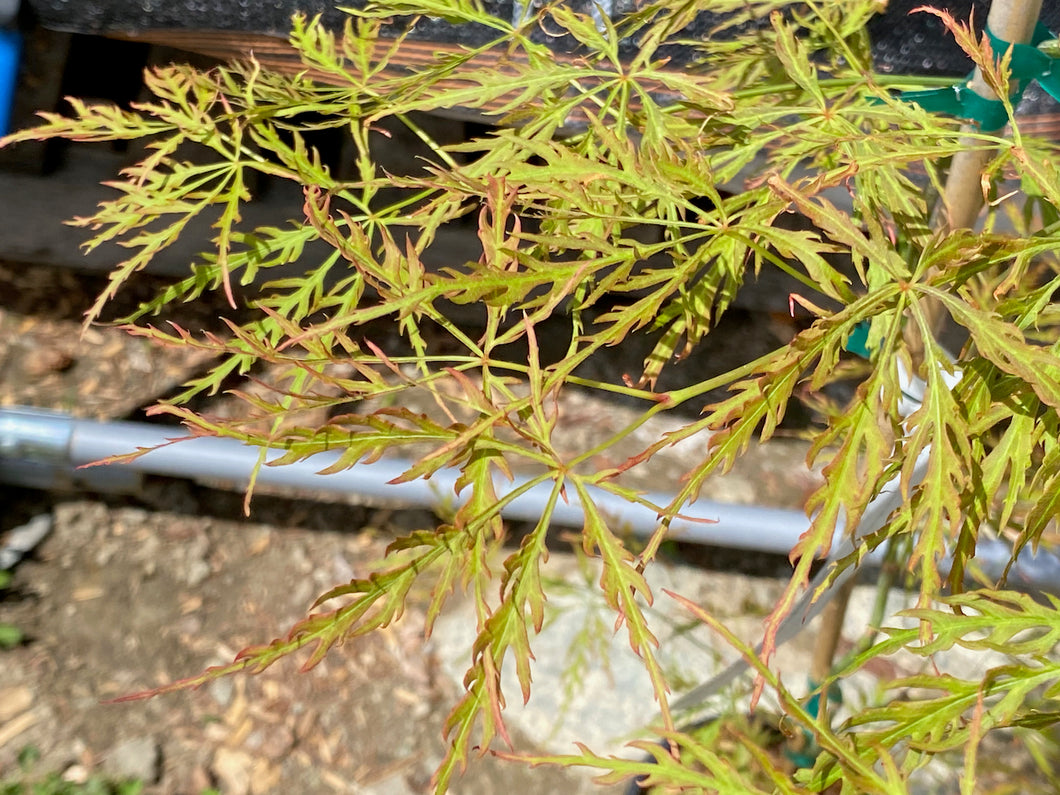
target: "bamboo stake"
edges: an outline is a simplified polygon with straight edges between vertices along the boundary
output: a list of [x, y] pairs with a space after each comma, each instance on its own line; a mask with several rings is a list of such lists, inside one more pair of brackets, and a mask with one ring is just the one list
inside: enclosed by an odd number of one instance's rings
[[833, 662], [841, 635], [841, 631], [850, 596], [857, 581], [856, 577], [852, 577], [839, 586], [835, 597], [825, 608], [821, 617], [821, 626], [817, 636], [811, 663], [810, 677], [817, 684], [821, 684], [830, 676]]
[[827, 682], [832, 671], [835, 655], [841, 638], [842, 628], [850, 598], [858, 578], [854, 575], [839, 586], [835, 596], [822, 612], [820, 627], [816, 637], [811, 661], [810, 678], [815, 687], [819, 688], [818, 703], [818, 717], [822, 723], [827, 722], [830, 686]]
[[[983, 169], [992, 154], [973, 139], [965, 138], [961, 141], [967, 147], [957, 153], [952, 161], [943, 196], [944, 210], [939, 222], [940, 228], [949, 229], [972, 228], [983, 204], [981, 180]], [[1041, 12], [1042, 0], [995, 0], [991, 7], [987, 23], [990, 30], [1002, 41], [1025, 44], [1029, 42]], [[977, 68], [970, 84], [970, 89], [986, 99], [998, 99], [983, 77]], [[977, 125], [969, 124], [962, 129], [967, 133], [980, 132]], [[985, 132], [998, 133], [999, 129]], [[1004, 53], [995, 53], [998, 57]]]
[[[1000, 134], [1000, 129], [983, 131], [975, 124], [967, 124], [962, 128], [961, 149], [953, 157], [942, 197], [941, 205], [935, 217], [935, 227], [943, 232], [974, 227], [984, 201], [982, 182], [983, 172], [993, 153], [982, 145], [982, 141], [970, 136], [976, 133]], [[987, 25], [997, 38], [1003, 41], [1024, 44], [1030, 41], [1041, 11], [1042, 0], [994, 0], [988, 16]], [[941, 330], [943, 318], [941, 307], [935, 301], [924, 305], [924, 314], [931, 334], [936, 337]], [[997, 99], [996, 95], [983, 78], [981, 70], [977, 68], [970, 83], [970, 89], [985, 99]], [[920, 338], [919, 329], [911, 325], [907, 340], [914, 362], [921, 362], [925, 342]]]

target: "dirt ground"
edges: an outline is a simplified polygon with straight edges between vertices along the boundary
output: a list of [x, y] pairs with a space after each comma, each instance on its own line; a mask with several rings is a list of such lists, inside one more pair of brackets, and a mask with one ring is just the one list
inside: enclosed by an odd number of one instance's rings
[[[107, 703], [109, 699], [196, 673], [207, 666], [230, 661], [240, 649], [286, 632], [320, 593], [365, 571], [397, 533], [435, 525], [427, 511], [393, 511], [262, 495], [254, 502], [251, 519], [242, 517], [241, 495], [182, 481], [150, 481], [140, 494], [127, 497], [5, 489], [1, 534], [38, 514], [53, 517], [51, 534], [16, 570], [14, 582], [0, 602], [0, 621], [16, 625], [27, 635], [24, 645], [0, 654], [0, 782], [13, 773], [20, 750], [32, 746], [42, 753], [35, 771], [59, 771], [74, 781], [96, 772], [144, 779], [149, 793], [198, 793], [211, 785], [226, 793], [423, 793], [445, 750], [440, 728], [459, 695], [453, 682], [440, 675], [422, 631], [426, 594], [415, 595], [404, 620], [390, 629], [350, 643], [308, 673], [298, 674], [298, 661], [284, 661], [260, 676], [222, 679], [199, 691], [128, 703]], [[78, 339], [78, 316], [98, 287], [98, 279], [59, 270], [0, 265], [1, 403], [67, 410], [85, 418], [130, 418], [204, 365], [202, 358], [153, 349], [115, 329], [101, 328]], [[589, 789], [586, 778], [546, 769], [532, 770], [488, 757], [475, 762], [453, 791], [470, 793], [523, 792], [576, 792]]]
[[[32, 558], [19, 568], [14, 597], [4, 602], [2, 617], [29, 633], [26, 645], [0, 655], [0, 768], [10, 772], [19, 749], [31, 744], [42, 751], [41, 768], [64, 770], [72, 778], [94, 771], [137, 776], [153, 783], [147, 792], [196, 793], [211, 785], [226, 793], [307, 792], [423, 792], [443, 752], [440, 725], [459, 693], [437, 671], [422, 635], [422, 607], [415, 603], [398, 626], [350, 643], [305, 675], [286, 660], [261, 676], [221, 679], [199, 691], [112, 705], [107, 699], [186, 676], [231, 659], [241, 647], [266, 641], [301, 617], [318, 593], [363, 571], [364, 564], [381, 557], [395, 518], [386, 512], [270, 499], [257, 506], [270, 523], [241, 520], [238, 495], [167, 482], [162, 490], [169, 509], [136, 507], [73, 495], [53, 501], [54, 531]], [[487, 759], [473, 765], [455, 791], [473, 793], [578, 791], [584, 782], [554, 771], [535, 770]], [[431, 516], [406, 513], [399, 521], [427, 525]]]
[[[424, 792], [444, 751], [440, 727], [461, 693], [452, 676], [443, 676], [421, 629], [427, 594], [415, 594], [403, 621], [386, 631], [348, 643], [307, 674], [298, 673], [298, 661], [284, 661], [260, 676], [219, 680], [200, 690], [131, 703], [108, 703], [109, 699], [199, 673], [206, 666], [229, 662], [241, 648], [284, 634], [321, 592], [364, 572], [397, 534], [435, 526], [431, 513], [265, 496], [256, 497], [249, 520], [241, 514], [242, 495], [183, 481], [158, 479], [130, 497], [6, 489], [0, 536], [35, 516], [50, 515], [54, 529], [19, 567], [0, 604], [0, 621], [16, 625], [27, 635], [24, 645], [0, 654], [0, 782], [13, 772], [20, 750], [31, 746], [42, 753], [36, 771], [58, 771], [74, 781], [98, 772], [148, 781], [147, 792], [195, 795], [213, 785], [227, 795], [250, 793], [371, 793], [381, 795]], [[80, 336], [80, 315], [102, 287], [101, 277], [41, 266], [0, 264], [0, 404], [62, 410], [83, 418], [143, 420], [142, 410], [202, 369], [208, 360], [181, 350], [160, 350], [115, 328], [98, 327]], [[475, 761], [453, 792], [600, 792], [586, 776], [485, 758]], [[574, 428], [562, 438], [572, 446], [627, 420], [628, 407], [598, 406], [572, 394], [564, 411]], [[812, 477], [781, 478], [786, 464], [772, 455], [748, 463], [757, 486], [782, 485], [790, 504], [799, 504], [812, 485]], [[202, 302], [182, 308], [174, 319], [187, 328], [208, 328], [222, 310]], [[648, 487], [678, 476], [686, 462], [661, 458]], [[114, 312], [129, 308], [158, 285], [147, 278], [121, 298]], [[624, 350], [611, 368], [636, 367], [646, 351]], [[733, 498], [751, 501], [759, 495], [745, 484]], [[760, 564], [772, 574], [787, 565], [765, 557]], [[222, 397], [209, 408], [220, 413], [234, 410]], [[713, 369], [727, 366], [725, 359], [707, 352]], [[534, 751], [534, 744], [514, 733], [519, 748]], [[804, 454], [798, 445], [789, 451], [797, 462]]]

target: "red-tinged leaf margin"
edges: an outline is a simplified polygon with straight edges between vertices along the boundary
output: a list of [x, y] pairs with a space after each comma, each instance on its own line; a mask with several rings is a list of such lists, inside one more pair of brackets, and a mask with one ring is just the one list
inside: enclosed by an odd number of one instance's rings
[[985, 81], [1000, 99], [1007, 102], [1009, 95], [1009, 65], [1011, 58], [1011, 52], [995, 53], [985, 32], [977, 38], [974, 29], [974, 7], [971, 12], [967, 23], [959, 22], [949, 11], [929, 6], [918, 6], [909, 13], [926, 13], [939, 18], [944, 26], [953, 36], [956, 43], [975, 64]]
[[[941, 350], [927, 333], [924, 351], [926, 382], [920, 408], [905, 420], [908, 431], [904, 444], [901, 482], [903, 493], [910, 495], [908, 524], [918, 532], [909, 565], [911, 569], [917, 568], [920, 579], [920, 607], [929, 604], [940, 592], [942, 581], [937, 565], [946, 553], [949, 541], [956, 536], [962, 524], [963, 498], [972, 468], [971, 446], [965, 430], [971, 423], [944, 377], [944, 370], [951, 367]], [[915, 494], [911, 493], [913, 472], [923, 452], [927, 458], [927, 468]], [[923, 329], [928, 328], [928, 321], [919, 305], [913, 301], [910, 307], [912, 318]]]
[[653, 601], [653, 595], [635, 557], [626, 549], [622, 542], [611, 530], [606, 519], [594, 503], [583, 479], [571, 474], [568, 478], [573, 481], [585, 518], [582, 533], [583, 547], [587, 555], [599, 554], [602, 564], [599, 584], [608, 605], [616, 614], [615, 631], [625, 624], [631, 648], [642, 660], [652, 683], [656, 700], [659, 704], [664, 726], [673, 730], [674, 724], [668, 701], [669, 688], [665, 674], [655, 652], [658, 647], [658, 640], [649, 627], [638, 598], [644, 600], [649, 607]]
[[1060, 357], [1048, 348], [1027, 343], [1023, 333], [1017, 326], [1004, 320], [991, 311], [975, 307], [955, 295], [932, 286], [921, 284], [916, 287], [919, 292], [938, 301], [956, 322], [968, 330], [980, 354], [991, 361], [999, 369], [1016, 377], [1031, 387], [1042, 402], [1056, 410], [1060, 410]]

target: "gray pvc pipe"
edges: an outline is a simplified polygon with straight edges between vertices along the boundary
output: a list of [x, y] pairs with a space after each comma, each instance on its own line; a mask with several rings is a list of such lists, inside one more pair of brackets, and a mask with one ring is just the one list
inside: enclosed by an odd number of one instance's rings
[[[139, 423], [86, 421], [59, 413], [30, 409], [0, 409], [0, 481], [40, 488], [81, 485], [100, 490], [126, 491], [135, 488], [142, 474], [228, 482], [235, 488], [247, 485], [260, 451], [232, 439], [200, 438], [185, 439], [186, 429]], [[368, 500], [438, 509], [455, 500], [456, 472], [442, 470], [427, 480], [390, 483], [413, 465], [405, 459], [384, 459], [325, 476], [318, 473], [336, 460], [339, 453], [324, 453], [306, 461], [279, 467], [262, 466], [257, 479], [260, 485], [361, 496]], [[808, 523], [802, 511], [699, 500], [681, 511], [696, 521], [672, 520], [670, 539], [746, 550], [788, 555]], [[1050, 552], [1025, 550], [1010, 573], [1009, 582], [1012, 587], [1060, 594], [1060, 558]], [[592, 499], [603, 514], [638, 537], [647, 537], [658, 528], [657, 514], [652, 510], [591, 486]], [[538, 522], [550, 495], [551, 483], [542, 483], [529, 488], [504, 507], [501, 515], [510, 520]], [[999, 577], [1008, 563], [1011, 550], [1005, 542], [983, 538], [978, 542], [976, 559], [988, 577]], [[859, 537], [881, 526], [901, 498], [893, 484], [868, 507], [858, 531]], [[568, 502], [557, 502], [551, 520], [558, 525], [580, 527], [584, 517], [576, 492], [567, 489]], [[152, 451], [128, 463], [77, 469], [109, 457], [155, 447]], [[523, 477], [511, 482], [497, 480], [498, 495], [510, 494], [528, 482]], [[643, 496], [654, 505], [667, 506], [674, 495], [651, 492]], [[833, 558], [851, 550], [850, 541], [838, 535]], [[282, 449], [267, 452], [266, 462], [280, 458]], [[867, 561], [877, 561], [880, 555], [870, 554]]]
[[[39, 468], [42, 462], [52, 468], [30, 485], [57, 485], [65, 478], [93, 477], [95, 488], [106, 489], [110, 478], [115, 489], [127, 489], [131, 476], [144, 474], [227, 481], [237, 488], [248, 482], [261, 450], [234, 440], [202, 437], [166, 444], [187, 435], [183, 428], [124, 422], [97, 422], [74, 419], [66, 415], [30, 410], [0, 410], [0, 478], [21, 483], [19, 468], [29, 465]], [[339, 453], [322, 453], [306, 461], [278, 467], [261, 466], [256, 481], [260, 485], [357, 495], [367, 499], [439, 508], [456, 498], [457, 472], [443, 470], [426, 479], [400, 483], [391, 482], [414, 464], [410, 461], [386, 458], [326, 476], [318, 473], [337, 460]], [[672, 539], [734, 548], [787, 554], [806, 525], [806, 516], [799, 511], [700, 500], [682, 510], [685, 515], [712, 523], [675, 519], [671, 524]], [[597, 508], [616, 524], [643, 538], [658, 527], [657, 512], [594, 487], [588, 489]], [[503, 508], [502, 515], [508, 519], [538, 522], [551, 493], [551, 482], [532, 486]], [[559, 525], [581, 527], [584, 515], [574, 489], [567, 489], [567, 502], [559, 500], [551, 518]], [[159, 448], [127, 463], [70, 471], [112, 456], [155, 447]], [[526, 484], [528, 479], [517, 477], [512, 484], [500, 478], [496, 483], [499, 496], [510, 494]], [[644, 497], [654, 505], [665, 506], [673, 499], [668, 493], [648, 493]], [[266, 453], [266, 462], [277, 460], [284, 451], [275, 449]]]

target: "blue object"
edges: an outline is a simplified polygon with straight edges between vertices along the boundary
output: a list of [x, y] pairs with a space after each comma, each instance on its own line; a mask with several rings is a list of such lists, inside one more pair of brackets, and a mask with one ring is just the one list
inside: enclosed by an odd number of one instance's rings
[[17, 82], [21, 49], [21, 37], [18, 31], [0, 28], [0, 136], [5, 135], [9, 132]]

